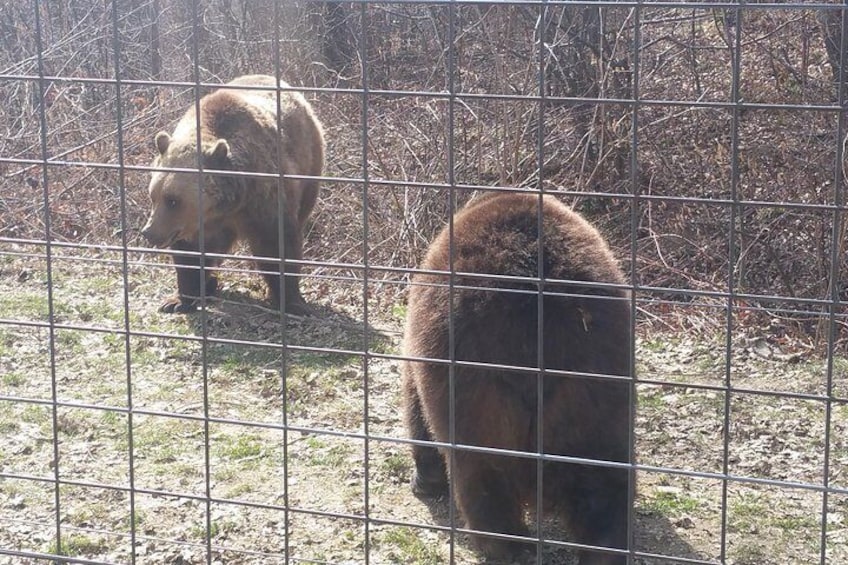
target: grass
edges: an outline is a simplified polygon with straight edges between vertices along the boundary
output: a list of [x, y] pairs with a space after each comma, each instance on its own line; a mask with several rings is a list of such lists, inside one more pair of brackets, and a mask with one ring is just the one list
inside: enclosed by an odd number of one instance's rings
[[[836, 377], [845, 377], [848, 373], [848, 357], [835, 354], [832, 360], [833, 372]], [[823, 368], [826, 368], [826, 364]]]
[[[372, 440], [366, 455], [361, 438], [289, 430], [287, 447], [280, 429], [252, 425], [253, 421], [280, 426], [284, 413], [289, 425], [361, 435], [364, 406], [368, 401], [371, 434], [405, 437], [401, 413], [397, 362], [374, 358], [369, 361], [369, 397], [364, 396], [363, 358], [358, 354], [289, 351], [285, 364], [286, 398], [282, 397], [282, 349], [265, 345], [209, 342], [205, 359], [196, 316], [159, 315], [152, 302], [134, 311], [134, 330], [164, 332], [168, 337], [130, 336], [135, 487], [173, 494], [164, 496], [136, 493], [136, 525], [141, 533], [169, 540], [201, 542], [207, 535], [203, 501], [206, 490], [206, 442], [209, 446], [213, 498], [281, 507], [287, 485], [291, 507], [324, 513], [360, 516], [364, 511], [364, 457], [369, 457], [368, 486], [372, 508], [383, 518], [440, 524], [436, 513], [411, 495], [408, 483], [413, 464], [407, 446]], [[59, 407], [60, 471], [64, 478], [127, 486], [130, 420], [119, 408], [127, 405], [126, 338], [120, 333], [59, 328], [55, 335], [57, 385], [62, 398], [96, 405], [98, 409]], [[637, 455], [645, 464], [719, 471], [723, 395], [680, 387], [639, 385]], [[731, 547], [735, 559], [753, 564], [761, 556], [785, 555], [812, 542], [795, 542], [816, 529], [816, 515], [776, 488], [772, 493], [731, 496], [728, 511], [733, 535]], [[778, 455], [760, 449], [754, 440], [769, 430], [787, 442], [789, 451], [821, 450], [818, 429], [809, 425], [822, 411], [792, 402], [792, 409], [771, 403], [733, 402], [732, 430], [751, 430], [744, 436], [734, 435], [732, 447], [774, 464]], [[8, 401], [0, 408], [3, 472], [51, 476], [53, 429], [49, 406]], [[0, 394], [50, 399], [49, 334], [45, 329], [0, 327]], [[661, 524], [687, 517], [700, 527], [676, 531], [696, 549], [678, 554], [709, 558], [712, 546], [697, 533], [715, 530], [713, 497], [693, 480], [671, 488], [646, 481], [639, 486], [640, 521], [647, 514]], [[298, 555], [354, 563], [362, 558], [361, 524], [330, 517], [319, 521], [295, 520]], [[375, 562], [445, 563], [445, 540], [423, 528], [374, 526], [372, 548]], [[241, 516], [229, 508], [213, 514], [211, 536], [259, 551], [279, 552], [280, 511], [252, 508]], [[76, 527], [94, 522], [106, 530], [127, 531], [129, 510], [126, 494], [106, 489], [81, 489], [63, 494], [65, 517]], [[640, 342], [639, 361], [661, 376], [669, 358], [685, 374], [711, 366], [710, 348], [694, 340], [656, 335]], [[208, 312], [207, 331], [212, 338], [252, 340], [275, 344], [282, 329], [274, 316], [236, 314], [213, 309]], [[330, 325], [321, 320], [298, 320], [286, 331], [301, 344], [359, 351], [363, 333], [349, 324]], [[0, 516], [17, 514], [8, 500], [24, 500], [29, 518], [51, 522], [50, 492], [32, 494], [42, 486], [31, 481], [0, 481]], [[121, 318], [123, 298], [93, 272], [84, 302], [102, 310], [90, 317], [92, 326]], [[126, 558], [109, 538], [83, 531], [63, 549], [78, 556]], [[369, 341], [373, 352], [397, 352], [400, 335]], [[810, 454], [810, 467], [792, 463], [796, 479], [814, 482], [815, 454]], [[775, 552], [751, 538], [758, 528], [781, 541]], [[397, 327], [404, 307], [392, 306], [383, 314], [385, 327]], [[0, 290], [30, 296], [33, 288], [5, 284], [0, 276]], [[25, 543], [14, 539], [0, 517], [0, 544]], [[473, 562], [473, 554], [460, 538], [457, 553], [461, 562]], [[847, 405], [835, 405], [834, 416], [844, 422], [848, 417]], [[804, 373], [791, 373], [792, 379], [802, 384], [812, 377]], [[283, 473], [283, 452], [287, 453], [288, 478]], [[783, 365], [771, 365], [772, 372], [781, 376]], [[837, 443], [831, 454], [838, 458], [843, 451]], [[86, 309], [73, 304], [74, 317]], [[203, 418], [210, 415], [208, 439]], [[150, 559], [166, 558], [160, 551]]]
[[767, 549], [755, 542], [742, 542], [744, 543], [732, 544], [728, 552], [734, 559], [734, 563], [741, 565], [761, 565], [774, 562], [769, 559], [771, 556]]
[[112, 411], [103, 411], [100, 417], [100, 420], [103, 425], [112, 428], [116, 428], [120, 425], [124, 425], [125, 423], [124, 419], [118, 412]]
[[402, 320], [406, 320], [407, 308], [407, 304], [403, 303], [397, 303], [391, 306], [391, 310], [392, 316], [397, 319]]
[[0, 420], [0, 434], [7, 435], [13, 434], [19, 430], [19, 425], [16, 421], [12, 420]]
[[406, 527], [398, 527], [385, 532], [382, 537], [382, 543], [391, 546], [391, 553], [395, 558], [397, 563], [413, 563], [423, 565], [440, 565], [445, 563], [445, 558], [431, 541], [425, 541], [421, 539], [421, 533]]
[[219, 455], [235, 460], [260, 457], [264, 453], [264, 449], [262, 439], [257, 435], [246, 436], [242, 435], [237, 437], [226, 436], [223, 438], [215, 438], [221, 441], [224, 445], [219, 448]]
[[668, 346], [668, 342], [666, 340], [654, 337], [656, 338], [646, 338], [641, 340], [640, 345], [642, 347], [649, 351], [656, 352], [661, 352]]
[[192, 526], [190, 530], [190, 536], [195, 539], [199, 540], [214, 539], [220, 532], [220, 526], [218, 522], [213, 519], [209, 524], [208, 533], [205, 525], [201, 526], [197, 525]]
[[325, 371], [346, 365], [359, 359], [359, 356], [336, 353], [321, 353], [315, 352], [304, 351], [300, 352], [295, 352], [290, 355], [290, 363], [300, 371], [304, 372], [313, 371]]
[[398, 478], [407, 477], [411, 472], [413, 465], [408, 453], [391, 453], [381, 462], [380, 467], [385, 474], [391, 477]]
[[51, 430], [52, 423], [51, 418], [51, 412], [49, 408], [44, 406], [33, 404], [20, 404], [5, 402], [0, 404], [3, 408], [0, 411], [0, 433], [9, 434], [14, 434], [24, 429], [36, 431], [44, 438], [48, 438], [52, 435]]
[[209, 363], [216, 366], [226, 373], [237, 375], [247, 373], [257, 367], [273, 368], [280, 366], [281, 352], [278, 348], [255, 346], [250, 346], [227, 344], [212, 344], [207, 350], [207, 359]]
[[820, 527], [820, 521], [815, 518], [807, 516], [785, 516], [773, 516], [771, 522], [775, 527], [789, 534], [815, 529]]
[[[135, 426], [134, 441], [134, 446], [139, 455], [156, 464], [172, 464], [180, 460], [185, 455], [186, 439], [197, 438], [202, 432], [202, 425], [196, 422], [189, 421], [172, 418], [162, 418], [150, 417], [144, 419]], [[169, 474], [169, 468], [157, 465], [154, 468], [158, 474]]]
[[305, 442], [308, 449], [307, 459], [310, 465], [337, 468], [343, 464], [353, 452], [351, 446], [331, 441], [330, 439], [317, 436], [309, 436]]
[[124, 520], [122, 520], [124, 526], [128, 529], [132, 527], [139, 528], [143, 527], [147, 520], [147, 514], [143, 511], [137, 510], [131, 515], [128, 514]]
[[46, 407], [35, 405], [26, 405], [21, 411], [19, 415], [20, 421], [27, 423], [42, 425], [50, 424], [50, 411]]
[[15, 339], [14, 333], [10, 330], [0, 326], [0, 357], [4, 356], [9, 355], [12, 350], [11, 347], [14, 343]]
[[644, 509], [652, 513], [673, 517], [696, 512], [700, 505], [698, 500], [682, 492], [667, 490], [657, 490], [647, 501], [644, 505]]
[[743, 563], [773, 562], [761, 560], [766, 556], [773, 558], [771, 554], [775, 542], [785, 545], [796, 544], [794, 559], [810, 562], [819, 553], [820, 515], [818, 497], [810, 497], [804, 508], [784, 508], [780, 501], [780, 493], [774, 490], [763, 491], [744, 491], [731, 496], [728, 509], [728, 521], [730, 536], [730, 553]]
[[26, 378], [23, 374], [14, 372], [10, 372], [0, 376], [0, 381], [4, 385], [8, 387], [17, 388], [21, 386], [26, 382]]
[[104, 547], [104, 541], [93, 538], [83, 534], [75, 533], [62, 538], [61, 550], [55, 541], [46, 547], [46, 552], [56, 555], [61, 555], [71, 557], [80, 557], [98, 554]]
[[13, 293], [7, 292], [0, 299], [0, 311], [4, 311], [4, 316], [11, 319], [46, 321], [49, 311], [47, 294], [43, 291], [38, 291], [25, 288]]
[[638, 395], [638, 407], [639, 411], [648, 411], [653, 412], [662, 409], [666, 404], [663, 395], [655, 392], [642, 390]]
[[225, 492], [225, 498], [233, 500], [241, 499], [255, 491], [255, 485], [248, 481], [238, 482], [240, 472], [236, 468], [229, 471], [217, 471], [215, 475], [216, 479], [234, 483], [233, 486], [228, 487]]

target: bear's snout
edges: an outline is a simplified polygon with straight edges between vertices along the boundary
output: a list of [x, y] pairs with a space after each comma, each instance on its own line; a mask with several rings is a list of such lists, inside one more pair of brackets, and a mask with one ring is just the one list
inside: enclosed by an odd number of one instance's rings
[[152, 221], [151, 223], [152, 218], [150, 218], [141, 230], [142, 235], [150, 244], [155, 244], [153, 231], [152, 228]]
[[146, 239], [148, 243], [157, 248], [164, 248], [171, 244], [176, 239], [176, 232], [173, 231], [164, 235], [161, 230], [154, 229], [153, 218], [152, 216], [141, 230], [142, 236]]

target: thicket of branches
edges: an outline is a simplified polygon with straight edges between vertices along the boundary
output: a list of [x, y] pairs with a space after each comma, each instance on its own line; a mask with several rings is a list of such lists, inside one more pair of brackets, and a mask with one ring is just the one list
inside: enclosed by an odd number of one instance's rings
[[[196, 94], [192, 86], [158, 85], [152, 82], [223, 82], [244, 73], [276, 73], [297, 86], [349, 89], [309, 94], [328, 130], [328, 176], [361, 179], [366, 160], [370, 179], [400, 182], [392, 187], [371, 186], [365, 203], [360, 184], [327, 183], [306, 253], [313, 258], [361, 261], [362, 209], [367, 205], [371, 262], [412, 266], [449, 211], [447, 193], [417, 184], [450, 182], [559, 190], [609, 235], [625, 260], [630, 256], [632, 218], [636, 223], [634, 277], [644, 286], [723, 291], [822, 299], [845, 284], [831, 278], [831, 257], [842, 259], [843, 224], [835, 227], [831, 206], [841, 200], [843, 127], [837, 113], [804, 109], [809, 105], [835, 105], [839, 95], [842, 12], [792, 6], [735, 9], [643, 8], [638, 14], [632, 7], [387, 4], [226, 0], [124, 0], [109, 2], [38, 3], [38, 23], [32, 4], [1, 0], [0, 21], [0, 237], [44, 238], [42, 169], [25, 161], [41, 159], [42, 134], [51, 159], [63, 162], [47, 168], [52, 238], [93, 243], [117, 243], [116, 230], [141, 225], [147, 209], [144, 172], [126, 172], [127, 226], [122, 222], [119, 171], [91, 163], [147, 165], [153, 132], [169, 126]], [[324, 237], [328, 219], [349, 215], [346, 228], [333, 221], [332, 238]], [[451, 90], [466, 94], [453, 101], [425, 94]], [[117, 111], [121, 110], [123, 153], [118, 153]], [[645, 196], [634, 210], [626, 197], [635, 193]], [[734, 108], [735, 100], [770, 106]], [[363, 112], [362, 87], [373, 91]], [[673, 300], [691, 300], [684, 294], [668, 292]], [[734, 198], [756, 203], [728, 206]]]

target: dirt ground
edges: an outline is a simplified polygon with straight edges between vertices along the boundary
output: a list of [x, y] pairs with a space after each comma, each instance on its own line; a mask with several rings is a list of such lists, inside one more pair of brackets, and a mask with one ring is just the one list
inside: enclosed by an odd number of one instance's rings
[[[408, 486], [412, 468], [408, 447], [392, 440], [405, 437], [400, 413], [398, 353], [404, 312], [403, 287], [390, 281], [363, 283], [356, 273], [318, 269], [304, 283], [306, 299], [318, 307], [317, 317], [287, 320], [266, 308], [258, 276], [242, 272], [223, 273], [223, 296], [203, 314], [171, 315], [157, 313], [158, 302], [173, 289], [173, 275], [166, 259], [130, 252], [125, 268], [121, 252], [54, 248], [50, 271], [55, 329], [48, 328], [48, 273], [43, 246], [0, 246], [0, 539], [0, 549], [55, 554], [58, 518], [64, 555], [97, 562], [128, 563], [134, 543], [138, 563], [192, 564], [211, 563], [286, 563], [338, 563], [390, 563], [477, 563], [466, 538], [433, 528], [449, 526], [452, 511], [445, 499], [427, 503], [413, 496]], [[640, 465], [634, 525], [637, 549], [669, 558], [639, 558], [640, 563], [674, 563], [673, 557], [754, 565], [820, 562], [824, 515], [827, 563], [848, 563], [848, 405], [813, 398], [827, 393], [828, 361], [815, 354], [770, 341], [767, 333], [741, 332], [727, 340], [725, 336], [660, 331], [640, 322], [637, 343], [636, 453]], [[848, 397], [848, 358], [834, 356], [831, 369], [834, 396]], [[543, 563], [573, 563], [569, 551], [545, 549]], [[0, 563], [38, 563], [43, 561], [0, 555]], [[734, 387], [754, 392], [722, 392], [727, 376]], [[563, 540], [561, 527], [545, 528]], [[280, 343], [290, 345], [285, 358]]]

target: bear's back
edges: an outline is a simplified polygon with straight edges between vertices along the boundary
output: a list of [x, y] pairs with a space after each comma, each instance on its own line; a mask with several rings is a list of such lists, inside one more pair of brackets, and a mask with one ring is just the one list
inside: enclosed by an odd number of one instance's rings
[[624, 276], [604, 239], [586, 220], [549, 195], [542, 198], [542, 273], [539, 267], [539, 195], [514, 193], [486, 196], [469, 204], [454, 217], [453, 238], [446, 227], [433, 242], [421, 268], [449, 272], [452, 253], [454, 277], [453, 308], [447, 308], [451, 298], [448, 275], [417, 275], [413, 281], [437, 286], [413, 286], [410, 303], [410, 354], [449, 359], [449, 318], [453, 315], [454, 355], [457, 360], [530, 367], [538, 367], [539, 285], [532, 280], [544, 275], [543, 327], [545, 364], [547, 368], [622, 375], [629, 373], [629, 305]]
[[[535, 194], [510, 193], [506, 194], [495, 193], [473, 200], [455, 216], [453, 236], [453, 266], [455, 271], [462, 272], [527, 277], [537, 277], [542, 273], [545, 278], [599, 282], [623, 285], [625, 280], [610, 249], [598, 231], [584, 219], [552, 196], [545, 196], [541, 199], [543, 231], [542, 237], [543, 273], [538, 271], [539, 243], [539, 196]], [[446, 227], [435, 241], [422, 267], [426, 269], [449, 270], [450, 231]]]

